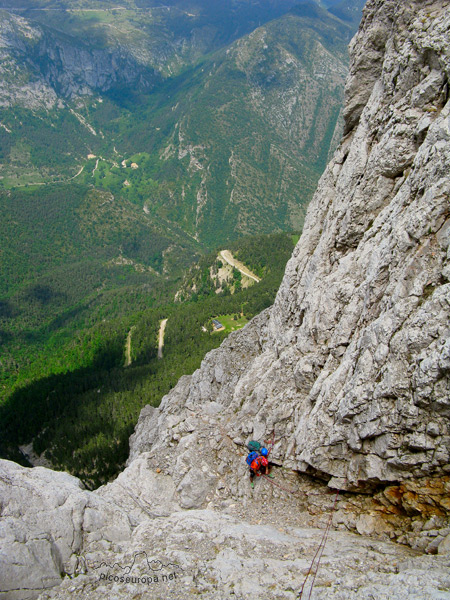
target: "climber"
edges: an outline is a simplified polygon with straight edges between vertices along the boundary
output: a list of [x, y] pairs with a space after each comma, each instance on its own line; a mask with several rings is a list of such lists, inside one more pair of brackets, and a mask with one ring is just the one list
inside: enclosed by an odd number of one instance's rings
[[251, 487], [254, 488], [254, 484], [253, 480], [255, 476], [259, 477], [261, 475], [265, 475], [272, 478], [275, 476], [269, 473], [269, 464], [267, 458], [264, 456], [258, 456], [251, 462], [250, 467], [250, 479]]
[[257, 458], [261, 456], [267, 458], [269, 454], [269, 451], [265, 448], [263, 448], [259, 443], [259, 446], [257, 450], [256, 450], [254, 446], [249, 445], [247, 446], [250, 451], [246, 459], [246, 463], [250, 466], [253, 461]]
[[247, 449], [248, 449], [250, 453], [255, 451], [263, 456], [267, 458], [270, 452], [266, 449], [268, 448], [263, 447], [261, 443], [257, 441], [253, 440], [247, 444]]

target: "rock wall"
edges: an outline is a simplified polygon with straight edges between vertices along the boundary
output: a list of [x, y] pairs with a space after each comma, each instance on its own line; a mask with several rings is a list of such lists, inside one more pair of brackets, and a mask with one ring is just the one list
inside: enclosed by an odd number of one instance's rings
[[[368, 0], [360, 30], [352, 44], [352, 65], [347, 87], [345, 138], [322, 178], [309, 210], [304, 232], [288, 265], [275, 304], [205, 357], [198, 372], [182, 378], [157, 409], [144, 407], [131, 440], [128, 467], [115, 481], [94, 492], [84, 492], [75, 479], [40, 468], [31, 471], [1, 460], [1, 496], [2, 577], [0, 598], [35, 598], [39, 589], [58, 583], [58, 572], [78, 577], [42, 594], [43, 598], [163, 597], [168, 592], [158, 587], [137, 588], [98, 576], [101, 565], [113, 572], [146, 553], [179, 567], [185, 574], [173, 583], [174, 598], [295, 598], [322, 535], [303, 528], [328, 526], [391, 538], [438, 556], [414, 559], [411, 550], [334, 534], [316, 583], [316, 598], [423, 598], [445, 598], [449, 589], [450, 408], [450, 200], [449, 1]], [[252, 492], [248, 482], [244, 443], [251, 438], [266, 439], [274, 466], [273, 486], [262, 479]], [[320, 480], [342, 491], [333, 504]], [[46, 560], [32, 550], [38, 543]], [[357, 560], [350, 548], [361, 548]]]
[[89, 544], [92, 548], [129, 541], [131, 537], [131, 527], [128, 516], [120, 508], [85, 490], [79, 480], [66, 473], [58, 473], [42, 467], [27, 469], [9, 461], [1, 460], [0, 465], [0, 597], [10, 600], [36, 598], [41, 591], [59, 584], [64, 573], [82, 572], [85, 568], [84, 559], [80, 560], [80, 555]]
[[[449, 2], [371, 1], [366, 7], [360, 31], [351, 43], [352, 63], [346, 90], [346, 133], [335, 156], [323, 176], [309, 210], [303, 234], [289, 263], [274, 306], [206, 357], [200, 369], [190, 378], [184, 378], [155, 411], [144, 411], [131, 444], [131, 459], [143, 450], [171, 451], [174, 478], [183, 491], [181, 476], [190, 477], [187, 457], [198, 436], [198, 419], [210, 419], [210, 429], [224, 431], [238, 444], [250, 438], [270, 437], [274, 429], [277, 441], [271, 457], [280, 464], [327, 479], [330, 486], [353, 490], [368, 490], [375, 486], [450, 473], [450, 283], [449, 247], [450, 233], [450, 113], [449, 90], [450, 53], [448, 42], [450, 31]], [[441, 510], [448, 510], [448, 502], [442, 497]], [[205, 467], [214, 474], [206, 454]]]
[[289, 264], [269, 321], [269, 348], [276, 347], [282, 362], [293, 375], [286, 391], [293, 400], [295, 432], [280, 450], [280, 457], [300, 470], [314, 469], [332, 476], [332, 484], [355, 487], [364, 482], [386, 482], [449, 472], [450, 360], [450, 303], [449, 264], [450, 216], [449, 75], [450, 63], [448, 2], [390, 2], [368, 2], [361, 28], [352, 45], [352, 66], [346, 89], [346, 134], [336, 155], [322, 179], [309, 211], [304, 233]]

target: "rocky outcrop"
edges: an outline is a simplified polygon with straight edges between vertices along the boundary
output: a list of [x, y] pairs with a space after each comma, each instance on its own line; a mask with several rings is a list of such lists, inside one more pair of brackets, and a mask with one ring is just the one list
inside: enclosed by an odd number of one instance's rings
[[16, 599], [35, 598], [42, 590], [59, 584], [63, 575], [85, 570], [84, 558], [79, 558], [87, 545], [99, 549], [108, 547], [112, 549], [114, 545], [129, 540], [131, 536], [131, 528], [128, 516], [118, 507], [84, 490], [80, 480], [66, 473], [58, 473], [42, 467], [27, 469], [3, 459], [0, 463], [0, 505], [1, 511], [0, 534], [0, 598]]
[[[12, 600], [38, 597], [42, 600], [73, 598], [94, 600], [107, 597], [119, 599], [168, 597], [186, 600], [196, 597], [207, 599], [249, 598], [290, 600], [297, 597], [324, 537], [334, 503], [339, 507], [334, 513], [335, 527], [328, 533], [317, 576], [306, 578], [305, 594], [314, 586], [314, 597], [324, 599], [365, 599], [387, 597], [391, 600], [420, 599], [425, 589], [429, 599], [442, 600], [449, 588], [450, 528], [445, 538], [438, 533], [439, 519], [429, 519], [420, 537], [439, 552], [438, 556], [425, 556], [405, 546], [366, 537], [372, 530], [374, 517], [366, 511], [357, 518], [358, 535], [334, 529], [354, 517], [355, 497], [340, 499], [322, 492], [312, 483], [305, 485], [297, 495], [259, 481], [252, 496], [248, 493], [241, 501], [218, 498], [202, 510], [181, 510], [174, 499], [177, 494], [169, 475], [150, 468], [150, 458], [144, 453], [137, 457], [115, 482], [95, 492], [85, 492], [75, 478], [43, 468], [26, 469], [8, 461], [0, 461], [1, 494], [0, 549], [0, 599]], [[295, 487], [295, 477], [277, 472], [277, 481]]]
[[50, 108], [61, 103], [61, 99], [73, 99], [81, 96], [107, 92], [127, 87], [148, 91], [160, 78], [152, 68], [140, 63], [124, 48], [100, 48], [80, 44], [80, 41], [48, 29], [38, 24], [4, 11], [0, 11], [0, 74], [2, 80], [0, 84], [0, 108], [18, 104], [31, 108]]
[[[175, 513], [165, 520], [163, 529], [157, 521], [147, 520], [136, 533], [134, 548], [130, 548], [126, 557], [120, 558], [122, 566], [136, 560], [133, 570], [135, 585], [120, 581], [120, 569], [99, 568], [100, 585], [93, 585], [92, 580], [82, 574], [81, 581], [66, 580], [59, 589], [41, 595], [41, 599], [61, 600], [70, 596], [100, 600], [112, 593], [118, 598], [130, 597], [131, 589], [137, 598], [155, 598], [170, 597], [184, 599], [199, 597], [210, 600], [236, 598], [257, 598], [261, 600], [292, 599], [301, 587], [313, 556], [320, 541], [321, 531], [302, 528], [276, 528], [268, 524], [252, 524], [243, 522], [227, 514], [218, 515], [211, 510], [195, 510]], [[322, 560], [314, 598], [325, 600], [332, 598], [366, 599], [385, 597], [394, 600], [420, 598], [416, 593], [418, 582], [422, 590], [427, 590], [427, 598], [438, 600], [442, 591], [448, 584], [448, 577], [437, 567], [438, 561], [416, 556], [405, 548], [398, 549], [392, 544], [377, 542], [341, 532], [331, 532]], [[149, 570], [142, 552], [143, 546], [171, 565], [165, 580], [160, 574], [157, 582], [148, 583], [149, 575], [154, 580], [156, 571]], [[305, 593], [309, 593], [311, 579], [305, 587]], [[112, 577], [113, 584], [106, 578]]]
[[[329, 522], [339, 531], [331, 533], [314, 589], [316, 598], [404, 598], [445, 598], [449, 591], [450, 433], [450, 266], [450, 104], [448, 91], [450, 12], [449, 1], [368, 0], [360, 30], [352, 45], [353, 59], [347, 93], [345, 137], [322, 178], [308, 212], [303, 235], [287, 267], [275, 304], [205, 357], [198, 372], [182, 378], [157, 409], [145, 407], [132, 437], [129, 464], [117, 480], [92, 493], [82, 491], [70, 477], [70, 495], [49, 502], [58, 514], [70, 502], [92, 502], [94, 523], [99, 509], [116, 512], [94, 533], [83, 517], [83, 527], [71, 526], [65, 538], [63, 525], [43, 520], [40, 532], [46, 532], [48, 560], [39, 572], [54, 584], [58, 570], [77, 576], [41, 598], [162, 597], [170, 584], [173, 597], [295, 598]], [[21, 518], [27, 519], [24, 531], [36, 531], [32, 508], [25, 511], [14, 495], [17, 480], [35, 478], [33, 492], [41, 504], [50, 477], [68, 477], [41, 469], [30, 471], [7, 464], [2, 504], [7, 537]], [[259, 481], [253, 492], [249, 487], [245, 463], [245, 442], [252, 438], [267, 440], [275, 479]], [[82, 553], [85, 570], [71, 567], [72, 556]], [[108, 531], [107, 522], [120, 524], [120, 540]], [[368, 543], [347, 531], [382, 538]], [[24, 553], [23, 542], [11, 536], [8, 543]], [[14, 573], [15, 561], [5, 557], [6, 573]], [[139, 574], [139, 581], [125, 581], [131, 572]], [[328, 488], [341, 489], [339, 496], [327, 494]], [[322, 527], [319, 534], [304, 527]], [[392, 544], [391, 538], [412, 548]], [[155, 586], [155, 570], [162, 573]]]

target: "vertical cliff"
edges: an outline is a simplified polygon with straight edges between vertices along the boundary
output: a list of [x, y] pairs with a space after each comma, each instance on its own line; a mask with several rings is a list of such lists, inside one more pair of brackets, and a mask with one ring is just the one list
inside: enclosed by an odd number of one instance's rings
[[450, 360], [449, 317], [450, 300], [449, 267], [450, 206], [449, 87], [449, 19], [447, 2], [391, 2], [368, 2], [360, 31], [352, 43], [352, 69], [346, 86], [345, 133], [341, 146], [323, 177], [310, 210], [302, 239], [290, 262], [269, 321], [269, 344], [287, 358], [296, 384], [289, 389], [295, 400], [295, 430], [289, 451], [283, 449], [283, 458], [290, 459], [301, 471], [310, 467], [331, 475], [340, 485], [401, 480], [436, 473], [449, 473]]
[[[169, 447], [184, 435], [189, 411], [217, 414], [217, 427], [223, 427], [236, 441], [267, 436], [275, 429], [277, 442], [271, 457], [280, 464], [328, 480], [330, 486], [353, 490], [369, 490], [377, 486], [439, 476], [448, 482], [450, 434], [450, 289], [449, 278], [450, 200], [450, 109], [448, 79], [450, 67], [448, 2], [371, 1], [366, 5], [361, 28], [351, 44], [352, 64], [346, 88], [345, 133], [337, 153], [324, 174], [309, 209], [303, 234], [290, 260], [274, 306], [206, 357], [199, 372], [180, 382], [151, 416], [144, 412], [132, 445], [132, 458], [143, 449]], [[441, 510], [448, 510], [447, 488], [440, 488], [441, 496]]]

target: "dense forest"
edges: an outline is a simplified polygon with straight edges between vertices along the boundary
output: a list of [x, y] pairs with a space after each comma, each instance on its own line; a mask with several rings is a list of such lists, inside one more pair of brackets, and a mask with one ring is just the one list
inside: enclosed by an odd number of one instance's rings
[[[224, 315], [224, 321], [240, 326], [272, 303], [287, 261], [294, 247], [294, 237], [286, 233], [249, 238], [233, 245], [233, 251], [248, 267], [258, 271], [262, 276], [261, 282], [232, 294], [229, 289], [218, 294], [216, 288], [205, 286], [199, 293], [183, 302], [168, 301], [164, 294], [153, 296], [152, 307], [146, 307], [142, 296], [128, 281], [124, 289], [113, 287], [99, 299], [92, 296], [90, 305], [66, 307], [65, 316], [51, 332], [48, 325], [33, 333], [42, 338], [27, 346], [29, 367], [24, 369], [28, 377], [17, 378], [12, 386], [5, 376], [3, 382], [5, 398], [0, 407], [0, 423], [1, 455], [25, 463], [18, 446], [32, 441], [36, 454], [44, 452], [55, 468], [66, 469], [81, 478], [89, 488], [110, 480], [122, 466], [128, 455], [128, 439], [136, 423], [140, 410], [145, 404], [158, 405], [162, 397], [174, 386], [181, 375], [191, 373], [198, 367], [205, 353], [219, 345], [232, 327], [212, 333], [211, 318]], [[2, 331], [6, 332], [6, 347], [18, 347], [16, 338], [24, 317], [13, 303], [2, 302]], [[162, 360], [157, 357], [157, 337], [162, 318], [167, 319]], [[208, 273], [218, 253], [214, 252], [200, 260], [200, 273]], [[38, 314], [42, 309], [41, 304], [46, 292], [41, 290], [42, 299], [36, 303]], [[129, 338], [130, 360], [126, 357], [126, 339]]]

